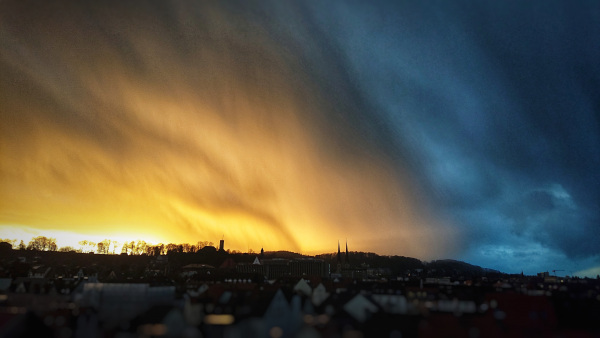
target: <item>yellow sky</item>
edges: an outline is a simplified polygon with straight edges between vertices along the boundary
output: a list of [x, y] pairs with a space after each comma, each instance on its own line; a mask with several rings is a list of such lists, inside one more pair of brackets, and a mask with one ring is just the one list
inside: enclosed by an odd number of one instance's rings
[[[350, 249], [428, 258], [451, 249], [456, 234], [431, 215], [419, 203], [409, 179], [347, 124], [327, 122], [323, 115], [346, 113], [322, 93], [312, 77], [302, 72], [297, 57], [245, 23], [232, 23], [219, 9], [213, 9], [200, 26], [179, 27], [183, 36], [202, 42], [180, 48], [169, 31], [151, 28], [155, 24], [142, 14], [125, 21], [111, 13], [99, 13], [102, 31], [71, 12], [36, 17], [36, 23], [5, 20], [0, 25], [0, 43], [10, 47], [1, 55], [0, 112], [3, 122], [0, 127], [0, 237], [27, 236], [36, 231], [71, 246], [73, 240], [110, 238], [168, 243], [226, 240], [227, 248], [239, 250], [288, 250], [306, 253], [332, 252], [337, 249], [337, 241], [348, 239]], [[179, 23], [188, 14], [183, 11]]]

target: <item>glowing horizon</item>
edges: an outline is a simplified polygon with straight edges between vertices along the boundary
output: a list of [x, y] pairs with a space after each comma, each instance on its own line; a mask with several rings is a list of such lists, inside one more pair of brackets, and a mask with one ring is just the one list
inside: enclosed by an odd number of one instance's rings
[[599, 169], [596, 81], [598, 52], [588, 38], [595, 37], [594, 5], [572, 6], [520, 4], [506, 12], [498, 2], [480, 2], [465, 10], [463, 3], [439, 3], [437, 9], [419, 2], [391, 2], [378, 4], [247, 2], [222, 3], [134, 2], [108, 4], [88, 1], [55, 4], [7, 0], [0, 3], [0, 238], [6, 238], [13, 227], [55, 233], [67, 238], [73, 235], [149, 239], [154, 242], [188, 243], [225, 237], [228, 247], [242, 251], [261, 248], [309, 253], [330, 252], [339, 239], [347, 239], [352, 250], [429, 259], [453, 258], [500, 270], [535, 273], [559, 264], [578, 272], [596, 269], [600, 253], [595, 238], [600, 238], [600, 190], [594, 175]]
[[[246, 30], [253, 24], [228, 20], [231, 13], [218, 6], [205, 6], [211, 15], [193, 25], [148, 33], [146, 29], [155, 25], [150, 16], [131, 14], [130, 21], [119, 21], [116, 8], [101, 10], [94, 19], [103, 29], [87, 24], [84, 5], [69, 8], [79, 14], [69, 16], [53, 12], [54, 18], [36, 17], [38, 24], [24, 26], [17, 20], [4, 25], [2, 42], [15, 46], [1, 56], [10, 79], [26, 91], [14, 90], [14, 86], [3, 87], [3, 112], [8, 123], [2, 126], [0, 169], [4, 178], [0, 195], [0, 236], [5, 237], [10, 224], [59, 234], [76, 233], [82, 236], [148, 238], [165, 243], [194, 243], [198, 240], [226, 237], [229, 248], [264, 248], [310, 253], [330, 250], [338, 238], [353, 238], [352, 249], [429, 258], [454, 250], [456, 232], [425, 211], [408, 174], [393, 162], [345, 118], [327, 122], [328, 117], [356, 108], [348, 107], [343, 97], [334, 102], [322, 94], [321, 84], [301, 65], [305, 62], [260, 30]], [[176, 22], [196, 21], [184, 7], [178, 8]], [[191, 43], [183, 48], [173, 39], [177, 36], [189, 37]], [[247, 31], [246, 37], [237, 37], [239, 31]]]
[[[146, 236], [135, 233], [128, 234], [123, 232], [104, 234], [85, 234], [73, 231], [46, 229], [40, 229], [26, 226], [10, 225], [3, 225], [1, 239], [15, 241], [13, 244], [13, 249], [17, 249], [21, 240], [27, 246], [33, 239], [39, 236], [55, 239], [57, 246], [57, 250], [66, 247], [71, 247], [78, 251], [81, 247], [80, 242], [84, 240], [97, 244], [105, 240], [117, 241], [118, 245], [115, 249], [111, 249], [110, 253], [120, 254], [124, 243], [143, 241], [149, 245], [186, 244], [195, 245], [199, 242], [208, 242], [212, 243], [214, 247], [218, 248], [220, 239], [225, 239], [225, 250], [237, 251], [242, 253], [252, 251], [256, 253], [263, 249], [268, 252], [284, 250], [306, 255], [313, 255], [336, 252], [337, 248], [337, 239], [331, 241], [332, 247], [322, 250], [296, 251], [284, 248], [273, 249], [266, 247], [229, 247], [229, 243], [224, 236], [216, 239], [206, 238], [200, 238], [186, 242], [170, 241], [165, 241], [155, 237]], [[351, 251], [361, 251], [352, 247], [352, 242], [347, 242]], [[385, 253], [371, 251], [363, 252], [373, 252], [381, 255], [385, 255]], [[348, 240], [339, 238], [340, 242]], [[90, 251], [96, 251], [96, 249]]]

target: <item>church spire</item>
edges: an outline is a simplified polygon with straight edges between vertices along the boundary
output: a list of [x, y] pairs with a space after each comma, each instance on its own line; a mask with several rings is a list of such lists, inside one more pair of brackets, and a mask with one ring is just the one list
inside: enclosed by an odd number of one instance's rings
[[341, 264], [341, 259], [340, 244], [338, 239], [338, 251], [337, 258], [338, 264]]
[[346, 249], [345, 260], [345, 264], [349, 264], [349, 255], [348, 250], [347, 239], [346, 241]]

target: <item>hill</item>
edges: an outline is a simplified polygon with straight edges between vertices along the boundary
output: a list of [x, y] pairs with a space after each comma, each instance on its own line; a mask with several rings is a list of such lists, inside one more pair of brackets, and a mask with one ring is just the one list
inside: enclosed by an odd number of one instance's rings
[[[500, 276], [505, 274], [494, 270], [487, 269], [461, 261], [449, 259], [435, 260], [427, 263], [415, 258], [400, 256], [384, 256], [369, 252], [348, 252], [348, 264], [351, 269], [378, 269], [380, 275], [397, 276], [447, 277], [467, 277]], [[13, 260], [20, 256], [27, 257], [28, 262], [35, 262], [37, 257], [43, 257], [44, 263], [53, 266], [97, 266], [99, 270], [109, 270], [113, 269], [128, 270], [141, 270], [153, 260], [152, 256], [142, 255], [99, 255], [70, 252], [39, 251], [27, 250], [12, 250], [8, 249], [3, 252], [4, 259]], [[168, 253], [168, 260], [171, 267], [175, 268], [194, 263], [203, 263], [218, 267], [227, 259], [232, 259], [237, 263], [251, 263], [260, 253], [234, 253], [220, 252], [213, 250], [202, 250], [195, 253]], [[276, 258], [293, 259], [313, 257], [287, 251], [264, 252], [263, 258], [268, 259]], [[330, 264], [331, 272], [336, 269], [338, 262], [337, 253], [327, 253], [314, 256], [314, 258], [321, 259]], [[346, 264], [345, 253], [341, 253], [341, 264]]]

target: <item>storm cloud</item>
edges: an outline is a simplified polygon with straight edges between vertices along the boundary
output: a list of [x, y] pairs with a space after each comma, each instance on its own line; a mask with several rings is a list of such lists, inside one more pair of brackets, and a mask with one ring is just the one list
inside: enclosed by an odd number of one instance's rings
[[[460, 230], [465, 259], [487, 264], [511, 254], [527, 253], [530, 263], [509, 259], [494, 263], [506, 270], [526, 269], [530, 273], [560, 265], [583, 267], [587, 264], [598, 264], [600, 230], [598, 169], [600, 162], [600, 112], [598, 50], [600, 27], [597, 20], [600, 10], [596, 3], [580, 2], [574, 5], [557, 2], [482, 2], [424, 3], [403, 2], [387, 6], [364, 5], [357, 9], [333, 4], [333, 10], [341, 15], [330, 21], [323, 15], [322, 20], [340, 40], [356, 76], [354, 80], [374, 101], [386, 116], [400, 143], [410, 148], [415, 156], [413, 174], [437, 211], [449, 218]], [[492, 247], [500, 253], [486, 259]]]
[[597, 175], [600, 164], [600, 64], [600, 6], [589, 1], [572, 4], [557, 2], [390, 2], [365, 3], [237, 2], [221, 4], [64, 2], [57, 4], [5, 1], [0, 4], [0, 37], [1, 191], [0, 224], [84, 232], [117, 231], [126, 226], [134, 233], [146, 232], [168, 241], [192, 241], [225, 236], [238, 248], [266, 246], [309, 252], [333, 251], [338, 238], [348, 237], [352, 249], [430, 259], [451, 257], [509, 272], [536, 272], [560, 268], [577, 271], [600, 266], [600, 185]]

